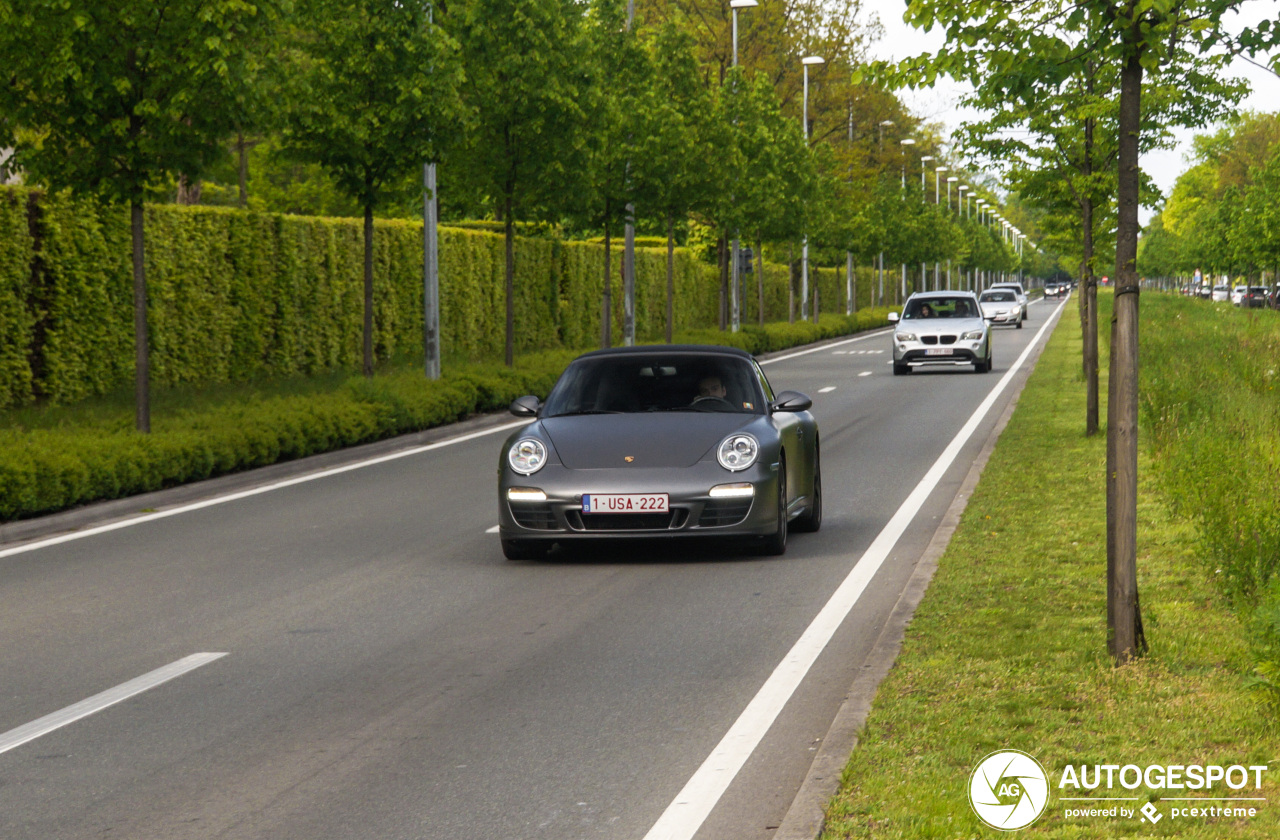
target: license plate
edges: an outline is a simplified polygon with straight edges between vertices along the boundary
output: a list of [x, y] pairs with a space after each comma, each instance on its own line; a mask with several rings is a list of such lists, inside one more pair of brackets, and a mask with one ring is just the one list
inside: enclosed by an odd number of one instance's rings
[[669, 495], [664, 493], [658, 494], [584, 494], [582, 498], [583, 513], [669, 513]]
[[952, 355], [952, 348], [931, 348], [926, 350], [926, 356], [948, 356]]

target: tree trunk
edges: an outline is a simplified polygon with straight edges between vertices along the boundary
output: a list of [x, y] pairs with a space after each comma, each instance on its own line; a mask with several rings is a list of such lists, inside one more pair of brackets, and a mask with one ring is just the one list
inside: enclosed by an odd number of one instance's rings
[[666, 300], [666, 317], [665, 340], [669, 345], [673, 338], [673, 328], [674, 270], [674, 217], [668, 213], [667, 222], [667, 255]]
[[758, 304], [758, 323], [760, 327], [764, 326], [766, 317], [765, 308], [764, 276], [764, 267], [762, 243], [758, 233], [755, 243], [755, 267], [757, 282]]
[[363, 283], [363, 373], [365, 377], [372, 377], [374, 372], [373, 333], [373, 206], [367, 204], [364, 209], [364, 223], [363, 230], [364, 238]]
[[728, 318], [727, 314], [729, 273], [729, 261], [727, 236], [722, 235], [717, 242], [720, 281], [719, 300], [719, 329], [724, 332], [728, 327]]
[[[1081, 319], [1083, 346], [1083, 369], [1086, 385], [1086, 436], [1094, 436], [1098, 433], [1099, 415], [1098, 340], [1096, 275], [1093, 269], [1094, 263], [1093, 220], [1094, 207], [1091, 197], [1085, 196], [1082, 203], [1083, 241]], [[1087, 168], [1085, 173], [1087, 178], [1091, 173]]]
[[612, 307], [611, 246], [610, 228], [608, 222], [608, 202], [606, 199], [606, 206], [604, 234], [604, 285], [602, 299], [601, 349], [611, 348]]
[[[1091, 437], [1097, 434], [1099, 426], [1098, 335], [1096, 275], [1094, 261], [1094, 223], [1093, 180], [1095, 119], [1089, 116], [1084, 123], [1085, 144], [1083, 164], [1084, 188], [1082, 207], [1084, 268], [1082, 280], [1083, 284], [1082, 307], [1083, 371], [1086, 383], [1086, 436]], [[1087, 88], [1089, 95], [1093, 95], [1095, 66], [1090, 62], [1087, 69]]]
[[506, 366], [511, 367], [514, 362], [514, 274], [515, 270], [514, 251], [514, 228], [512, 208], [513, 202], [509, 191], [504, 204], [505, 270], [505, 290], [506, 306], [504, 359]]
[[138, 199], [131, 203], [131, 225], [135, 340], [135, 387], [136, 427], [139, 432], [149, 433], [151, 429], [149, 403], [149, 362], [147, 298], [144, 264], [144, 218], [142, 201]]
[[248, 146], [244, 135], [241, 130], [237, 135], [237, 142], [236, 146], [238, 162], [237, 172], [238, 176], [238, 206], [242, 208], [247, 207], [247, 185], [248, 165], [247, 156]]
[[185, 174], [180, 174], [177, 188], [176, 203], [185, 206], [194, 206], [199, 204], [202, 192], [202, 182], [198, 180], [193, 182], [189, 180]]
[[[1146, 649], [1139, 606], [1136, 574], [1138, 415], [1138, 345], [1139, 287], [1136, 272], [1139, 190], [1139, 144], [1142, 74], [1139, 51], [1134, 47], [1121, 73], [1121, 92], [1119, 110], [1118, 216], [1115, 295], [1110, 358], [1107, 465], [1108, 599], [1109, 651], [1118, 665], [1143, 654]], [[1135, 28], [1129, 35], [1132, 43], [1142, 38]]]
[[794, 258], [794, 244], [789, 242], [788, 261], [788, 323], [795, 323], [795, 298], [794, 293], [796, 268]]

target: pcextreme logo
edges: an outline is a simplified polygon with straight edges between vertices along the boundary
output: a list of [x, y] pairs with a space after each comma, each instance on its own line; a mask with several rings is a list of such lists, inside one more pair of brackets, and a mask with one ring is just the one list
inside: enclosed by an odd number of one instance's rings
[[977, 816], [989, 826], [998, 830], [1011, 831], [1026, 827], [1040, 817], [1048, 802], [1049, 787], [1047, 774], [1038, 761], [1028, 754], [1015, 750], [1001, 750], [987, 755], [975, 768], [970, 777], [969, 800]]
[[[1135, 819], [1152, 826], [1168, 816], [1174, 822], [1255, 817], [1267, 799], [1261, 795], [1266, 765], [1137, 765], [1135, 764], [1065, 765], [1057, 784], [1064, 820]], [[1049, 775], [1037, 759], [1019, 750], [1007, 749], [990, 753], [979, 762], [969, 777], [968, 797], [975, 814], [989, 827], [1003, 831], [1017, 831], [1037, 821], [1047, 808], [1050, 791]], [[1183, 795], [1184, 791], [1196, 791], [1194, 798]]]

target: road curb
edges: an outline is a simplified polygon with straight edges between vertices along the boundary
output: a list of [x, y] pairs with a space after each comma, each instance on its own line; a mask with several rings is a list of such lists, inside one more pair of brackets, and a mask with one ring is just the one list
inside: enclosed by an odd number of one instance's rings
[[856, 746], [879, 686], [895, 662], [904, 641], [906, 629], [923, 597], [999, 438], [1013, 414], [1027, 380], [1057, 325], [1055, 324], [1044, 344], [1030, 355], [1026, 372], [1008, 405], [998, 418], [917, 564], [870, 653], [862, 665], [817, 751], [804, 780], [774, 836], [774, 840], [816, 840], [824, 828], [828, 804], [838, 791], [842, 776]]

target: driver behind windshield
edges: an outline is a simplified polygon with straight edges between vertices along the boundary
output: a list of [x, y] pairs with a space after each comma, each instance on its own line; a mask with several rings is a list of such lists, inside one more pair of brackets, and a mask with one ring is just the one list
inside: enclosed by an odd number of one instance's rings
[[702, 378], [698, 384], [698, 399], [711, 398], [725, 399], [727, 395], [727, 391], [719, 376], [711, 375]]

